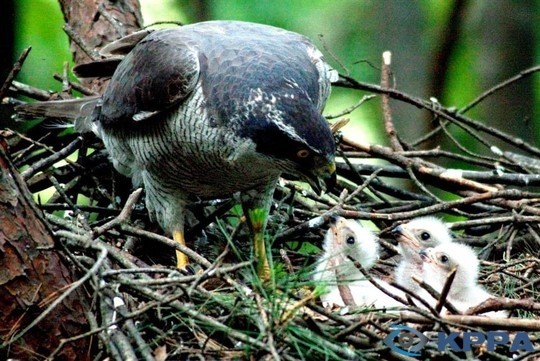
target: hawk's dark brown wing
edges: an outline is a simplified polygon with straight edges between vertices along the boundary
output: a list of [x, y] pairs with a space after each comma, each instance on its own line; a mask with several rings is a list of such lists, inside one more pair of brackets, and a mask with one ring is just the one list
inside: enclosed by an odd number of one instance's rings
[[199, 76], [199, 63], [197, 50], [192, 42], [178, 28], [154, 32], [139, 42], [118, 66], [104, 94], [103, 99], [96, 118], [105, 126], [114, 126], [124, 123], [141, 120], [150, 117], [156, 113], [166, 110], [185, 99], [194, 89]]

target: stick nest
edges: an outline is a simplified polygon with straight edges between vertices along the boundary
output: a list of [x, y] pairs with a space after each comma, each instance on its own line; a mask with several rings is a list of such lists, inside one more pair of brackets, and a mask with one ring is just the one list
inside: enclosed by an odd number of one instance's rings
[[[99, 140], [90, 135], [81, 136], [68, 129], [46, 127], [47, 121], [21, 133], [10, 130], [2, 131], [10, 146], [11, 156], [44, 213], [64, 259], [81, 279], [77, 286], [85, 291], [89, 333], [72, 337], [93, 337], [95, 359], [175, 360], [180, 359], [306, 359], [374, 359], [395, 360], [412, 359], [393, 350], [383, 342], [394, 324], [408, 323], [428, 335], [438, 332], [506, 330], [512, 333], [527, 330], [536, 352], [512, 352], [507, 344], [488, 351], [484, 345], [467, 352], [447, 350], [443, 355], [432, 340], [421, 351], [423, 359], [532, 359], [540, 350], [537, 288], [540, 283], [540, 192], [540, 149], [465, 116], [465, 110], [446, 109], [435, 101], [415, 98], [383, 85], [364, 84], [343, 75], [336, 86], [369, 93], [365, 101], [377, 94], [382, 98], [384, 127], [390, 146], [362, 144], [337, 130], [339, 182], [334, 192], [319, 196], [297, 183], [283, 180], [276, 191], [267, 233], [272, 252], [274, 276], [272, 284], [260, 285], [255, 274], [248, 231], [234, 199], [199, 205], [198, 224], [189, 230], [189, 254], [196, 274], [184, 273], [174, 269], [174, 247], [179, 247], [147, 218], [141, 190], [133, 192], [130, 183], [113, 170]], [[444, 316], [411, 306], [398, 313], [362, 307], [333, 310], [321, 308], [310, 273], [314, 268], [330, 214], [372, 222], [379, 230], [384, 250], [378, 270], [391, 275], [395, 248], [386, 232], [401, 221], [432, 213], [449, 221], [457, 239], [476, 248], [483, 261], [480, 282], [493, 293], [503, 297], [482, 307], [490, 309], [510, 309], [513, 317], [503, 322], [469, 314]], [[405, 143], [394, 128], [388, 99], [392, 98], [423, 109], [432, 117], [432, 130], [416, 141]], [[49, 93], [12, 81], [10, 93], [42, 99]], [[476, 102], [495, 92], [496, 88], [483, 94]], [[59, 77], [69, 90], [71, 82]], [[475, 142], [480, 144], [480, 150], [471, 148]]]

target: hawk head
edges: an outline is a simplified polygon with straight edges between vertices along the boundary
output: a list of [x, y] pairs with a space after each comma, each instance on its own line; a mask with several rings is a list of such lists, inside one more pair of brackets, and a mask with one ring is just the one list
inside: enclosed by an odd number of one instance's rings
[[336, 183], [335, 162], [335, 143], [333, 135], [326, 120], [306, 93], [299, 89], [289, 88], [267, 91], [257, 88], [251, 92], [248, 100], [242, 104], [242, 108], [238, 113], [243, 115], [242, 126], [239, 130], [241, 136], [250, 138], [255, 145], [256, 152], [271, 159], [280, 169], [285, 174], [308, 182], [317, 193], [332, 189]]

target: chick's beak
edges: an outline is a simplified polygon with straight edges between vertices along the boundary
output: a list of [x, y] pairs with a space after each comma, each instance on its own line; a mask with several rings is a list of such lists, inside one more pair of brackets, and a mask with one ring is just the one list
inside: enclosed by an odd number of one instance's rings
[[346, 225], [346, 220], [342, 217], [336, 215], [332, 215], [330, 219], [329, 226], [329, 233], [330, 231], [333, 238], [333, 242], [337, 244], [341, 243], [341, 239], [340, 235], [344, 233], [344, 228]]
[[328, 218], [329, 224], [336, 224], [341, 217], [336, 214], [330, 214]]
[[427, 263], [431, 263], [433, 262], [433, 258], [431, 250], [433, 249], [429, 248], [425, 248], [427, 249], [423, 249], [418, 252], [423, 262]]
[[403, 227], [401, 225], [397, 225], [399, 226], [394, 227], [390, 232], [391, 235], [395, 237], [396, 237], [400, 236], [403, 232]]
[[421, 244], [418, 240], [413, 233], [412, 233], [405, 227], [401, 225], [400, 225], [396, 227], [391, 231], [391, 234], [398, 242], [414, 248], [420, 249], [422, 245]]

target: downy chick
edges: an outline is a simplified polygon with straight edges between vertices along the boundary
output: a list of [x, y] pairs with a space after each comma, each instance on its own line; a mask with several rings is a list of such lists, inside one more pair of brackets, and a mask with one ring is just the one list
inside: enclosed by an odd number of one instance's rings
[[420, 277], [422, 273], [422, 260], [419, 254], [420, 250], [430, 247], [434, 247], [439, 245], [452, 243], [452, 236], [448, 227], [443, 221], [435, 217], [428, 216], [416, 218], [396, 227], [392, 230], [392, 234], [398, 242], [398, 248], [401, 254], [401, 258], [395, 270], [394, 278], [396, 283], [412, 291], [418, 290], [419, 286], [413, 279], [413, 275]]
[[[464, 312], [468, 309], [478, 305], [488, 299], [496, 297], [488, 292], [481, 286], [477, 283], [480, 264], [476, 254], [473, 249], [466, 245], [455, 243], [446, 243], [435, 247], [425, 249], [419, 253], [423, 262], [422, 273], [423, 280], [437, 291], [441, 291], [451, 271], [457, 267], [456, 274], [447, 297], [447, 300], [454, 305], [459, 312]], [[504, 311], [497, 311], [484, 314], [485, 316], [501, 318], [509, 315]]]
[[[320, 297], [324, 306], [335, 305], [346, 306], [339, 290], [338, 284], [344, 284], [348, 286], [354, 301], [355, 305], [372, 305], [379, 308], [386, 307], [403, 306], [402, 304], [382, 292], [367, 280], [348, 257], [358, 262], [367, 270], [373, 266], [378, 258], [379, 246], [376, 235], [354, 220], [350, 220], [340, 217], [335, 217], [332, 222], [325, 236], [323, 247], [324, 253], [317, 266], [313, 279], [326, 285], [329, 292]], [[397, 292], [401, 297], [403, 294], [385, 282], [378, 280], [381, 285], [393, 292]]]

